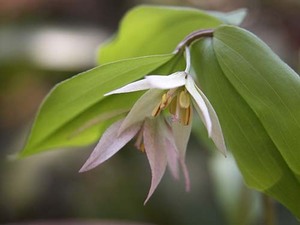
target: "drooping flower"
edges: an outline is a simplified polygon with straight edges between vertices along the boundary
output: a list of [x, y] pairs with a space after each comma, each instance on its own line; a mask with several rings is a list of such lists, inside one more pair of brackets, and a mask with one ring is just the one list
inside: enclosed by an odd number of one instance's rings
[[216, 114], [212, 106], [201, 90], [196, 86], [192, 77], [189, 73], [190, 67], [190, 56], [189, 49], [186, 47], [186, 56], [187, 66], [185, 71], [177, 72], [167, 76], [153, 75], [144, 77], [145, 79], [134, 82], [111, 92], [107, 93], [106, 95], [125, 93], [149, 89], [137, 101], [124, 119], [112, 124], [103, 135], [91, 155], [81, 169], [80, 172], [86, 171], [92, 169], [107, 160], [122, 148], [132, 139], [136, 137], [135, 146], [140, 150], [146, 153], [151, 169], [152, 177], [150, 190], [145, 202], [149, 199], [158, 185], [168, 164], [173, 176], [177, 179], [179, 178], [179, 169], [181, 168], [185, 178], [186, 190], [189, 190], [189, 177], [185, 161], [185, 154], [191, 130], [193, 112], [192, 107], [193, 105], [206, 127], [209, 135], [212, 139], [219, 150], [225, 154], [226, 148], [221, 128]]
[[[164, 115], [160, 115], [154, 118], [151, 115], [152, 108], [154, 108], [160, 100], [161, 92], [160, 90], [149, 90], [139, 98], [131, 110], [125, 118], [114, 123], [106, 130], [90, 156], [79, 172], [83, 172], [94, 168], [111, 157], [126, 145], [131, 140], [135, 138], [135, 147], [141, 151], [146, 153], [151, 169], [152, 176], [151, 185], [147, 198], [145, 202], [149, 199], [158, 185], [168, 164], [168, 166], [174, 178], [179, 179], [179, 170], [181, 167], [185, 178], [186, 186], [186, 190], [189, 190], [189, 178], [187, 169], [184, 160], [180, 155], [175, 139], [170, 123]], [[190, 126], [182, 130], [186, 130], [189, 136], [190, 130]], [[188, 141], [188, 137], [184, 139]]]
[[[168, 90], [161, 95], [161, 100], [152, 110], [152, 116], [154, 117], [158, 115], [166, 109], [169, 109], [173, 123], [177, 122], [185, 126], [191, 125], [192, 117], [192, 106], [194, 107], [206, 127], [209, 136], [214, 142], [217, 148], [226, 156], [226, 148], [221, 127], [216, 113], [213, 107], [203, 92], [198, 88], [189, 72], [190, 70], [190, 55], [189, 48], [186, 46], [186, 67], [185, 71], [176, 72], [168, 76], [158, 75], [153, 75], [147, 76], [143, 79], [129, 84], [106, 94], [106, 95], [126, 93], [150, 89]], [[148, 102], [152, 102], [150, 98]]]

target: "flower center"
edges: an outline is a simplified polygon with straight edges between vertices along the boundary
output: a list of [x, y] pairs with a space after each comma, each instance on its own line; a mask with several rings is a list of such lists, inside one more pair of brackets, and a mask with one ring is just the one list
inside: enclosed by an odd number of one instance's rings
[[159, 115], [162, 111], [168, 108], [169, 112], [172, 116], [172, 121], [177, 121], [183, 124], [184, 125], [189, 125], [191, 121], [191, 103], [190, 96], [186, 89], [184, 88], [178, 88], [174, 89], [171, 89], [162, 95], [161, 101], [158, 104], [153, 110], [152, 112], [152, 116], [155, 117]]

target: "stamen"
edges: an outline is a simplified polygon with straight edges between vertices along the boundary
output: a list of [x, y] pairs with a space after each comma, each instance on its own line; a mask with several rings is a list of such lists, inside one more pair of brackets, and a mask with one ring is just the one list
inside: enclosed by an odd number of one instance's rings
[[176, 115], [177, 103], [177, 97], [175, 98], [173, 98], [169, 105], [169, 109], [168, 107], [170, 113], [173, 115]]
[[190, 124], [191, 118], [191, 106], [187, 107], [189, 108], [181, 108], [180, 113], [181, 111], [180, 117], [181, 115], [181, 123], [186, 126]]
[[187, 109], [190, 105], [190, 96], [186, 91], [186, 90], [182, 91], [181, 90], [179, 97], [179, 103], [181, 108], [183, 108]]
[[161, 102], [159, 102], [155, 108], [153, 110], [151, 114], [154, 118], [155, 117], [159, 115], [161, 111], [161, 107], [159, 106], [161, 106]]
[[168, 100], [167, 92], [166, 94], [165, 92], [162, 96], [161, 103], [160, 104], [160, 108], [163, 109], [167, 106]]
[[144, 152], [145, 152], [145, 147], [143, 141], [143, 129], [141, 129], [138, 134], [137, 137], [136, 141], [134, 145], [139, 151]]
[[139, 147], [139, 150], [143, 153], [145, 153], [145, 147], [143, 141]]

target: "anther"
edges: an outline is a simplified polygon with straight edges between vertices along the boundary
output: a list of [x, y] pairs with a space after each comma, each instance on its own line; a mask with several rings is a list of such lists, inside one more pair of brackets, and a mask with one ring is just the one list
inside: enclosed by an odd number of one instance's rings
[[189, 94], [185, 91], [181, 91], [179, 97], [179, 101], [180, 107], [185, 109], [189, 108], [190, 104], [190, 98]]

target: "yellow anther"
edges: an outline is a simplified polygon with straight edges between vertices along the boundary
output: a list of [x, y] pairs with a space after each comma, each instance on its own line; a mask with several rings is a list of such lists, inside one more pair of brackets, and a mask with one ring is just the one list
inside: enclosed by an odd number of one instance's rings
[[168, 97], [166, 93], [165, 92], [162, 96], [160, 106], [161, 109], [163, 109], [167, 106], [168, 102]]
[[173, 98], [169, 105], [169, 109], [168, 107], [170, 113], [173, 115], [176, 115], [177, 105], [177, 97]]
[[144, 153], [145, 152], [145, 148], [144, 143], [141, 143], [138, 149], [142, 152]]
[[159, 102], [153, 110], [151, 114], [154, 118], [155, 117], [159, 115], [161, 111], [161, 102]]
[[190, 104], [190, 98], [189, 94], [185, 91], [181, 91], [179, 97], [179, 103], [180, 107], [185, 109], [189, 108]]
[[182, 108], [180, 111], [181, 123], [184, 125], [189, 125], [191, 121], [191, 106], [187, 107], [189, 108]]
[[138, 133], [137, 138], [135, 144], [134, 144], [137, 149], [142, 152], [145, 152], [145, 147], [143, 141], [143, 130], [141, 129]]

